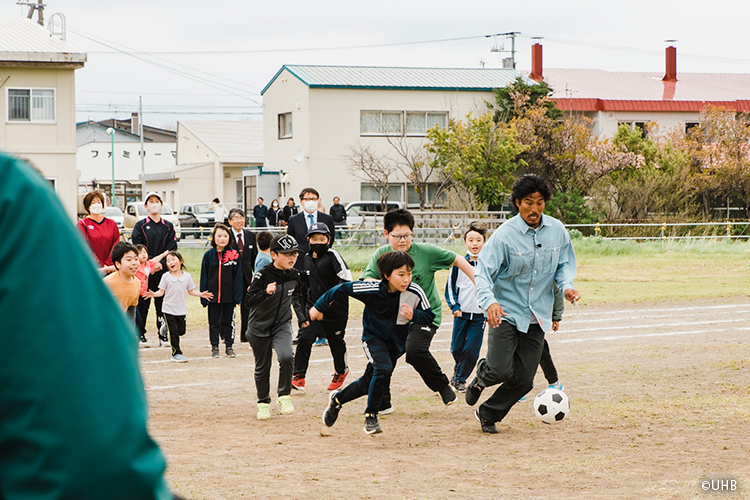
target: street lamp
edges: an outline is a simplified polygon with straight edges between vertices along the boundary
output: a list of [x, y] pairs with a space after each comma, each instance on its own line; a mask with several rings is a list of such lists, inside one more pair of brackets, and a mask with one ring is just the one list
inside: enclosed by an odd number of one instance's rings
[[115, 183], [115, 161], [114, 140], [115, 130], [111, 127], [107, 129], [107, 134], [109, 134], [111, 138], [111, 147], [112, 169], [112, 176], [111, 193], [112, 197], [111, 202], [113, 207], [116, 206]]

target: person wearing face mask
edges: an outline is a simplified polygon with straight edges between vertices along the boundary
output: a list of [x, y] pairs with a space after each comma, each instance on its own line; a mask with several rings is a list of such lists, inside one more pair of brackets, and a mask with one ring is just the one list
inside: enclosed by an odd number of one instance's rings
[[111, 219], [104, 217], [103, 213], [104, 207], [104, 195], [98, 190], [94, 190], [86, 195], [83, 200], [84, 207], [89, 215], [78, 221], [77, 226], [92, 251], [100, 269], [105, 275], [115, 271], [110, 255], [113, 248], [120, 241], [121, 237], [117, 224]]
[[278, 200], [274, 199], [271, 203], [271, 205], [267, 212], [266, 218], [268, 222], [268, 226], [278, 226], [280, 221], [283, 216], [283, 212], [279, 207]]
[[300, 327], [294, 359], [294, 374], [291, 388], [304, 392], [306, 372], [308, 368], [312, 345], [319, 336], [328, 339], [334, 366], [334, 374], [328, 390], [338, 390], [343, 384], [349, 372], [346, 356], [346, 344], [344, 338], [348, 317], [348, 297], [342, 297], [331, 304], [323, 320], [311, 322], [307, 314], [309, 310], [319, 298], [330, 289], [344, 282], [352, 281], [351, 272], [341, 255], [330, 247], [331, 233], [326, 224], [319, 222], [311, 225], [306, 238], [311, 249], [299, 259], [303, 261], [302, 275], [307, 277], [307, 286], [306, 303], [300, 308], [307, 316], [298, 319]]
[[[335, 239], [333, 218], [324, 212], [318, 210], [320, 198], [318, 191], [313, 188], [309, 187], [301, 190], [300, 197], [302, 208], [301, 212], [289, 218], [287, 229], [287, 233], [295, 238], [299, 245], [300, 254], [308, 253], [309, 249], [309, 245], [306, 236], [311, 225], [317, 222], [321, 222], [328, 226], [331, 236], [330, 246], [332, 247]], [[303, 263], [303, 259], [298, 259], [295, 265], [295, 269], [302, 270]]]
[[[171, 250], [177, 250], [177, 240], [173, 225], [169, 222], [160, 217], [163, 202], [157, 192], [149, 192], [146, 196], [144, 203], [148, 211], [148, 216], [135, 224], [132, 234], [132, 243], [136, 245], [140, 244], [147, 247], [149, 259]], [[147, 316], [151, 301], [150, 298], [141, 297], [138, 306], [141, 321], [138, 326], [141, 334], [141, 341], [143, 348], [148, 345], [145, 337]], [[157, 291], [162, 275], [167, 271], [166, 258], [164, 258], [149, 277], [148, 282], [148, 289]], [[162, 333], [162, 326], [166, 324], [162, 312], [163, 297], [155, 297], [154, 301], [157, 317], [157, 329], [160, 335], [160, 341], [166, 343], [166, 330]]]

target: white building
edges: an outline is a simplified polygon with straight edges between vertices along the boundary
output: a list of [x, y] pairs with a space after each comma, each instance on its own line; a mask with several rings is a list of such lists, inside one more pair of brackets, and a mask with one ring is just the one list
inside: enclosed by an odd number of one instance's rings
[[[128, 129], [114, 128], [114, 145], [108, 129], [118, 125], [111, 120], [103, 122], [88, 121], [77, 124], [77, 163], [79, 191], [88, 191], [96, 186], [108, 195], [111, 193], [112, 180], [114, 175], [116, 190], [116, 203], [123, 211], [127, 203], [141, 200], [142, 196], [141, 190], [142, 170], [147, 174], [174, 169], [176, 162], [176, 144], [175, 133], [171, 131], [171, 143], [169, 131], [159, 131], [157, 140], [152, 137], [153, 128], [144, 126], [143, 165], [141, 161], [140, 136], [132, 134]], [[112, 152], [114, 146], [114, 163]]]
[[665, 73], [633, 72], [614, 72], [592, 69], [547, 69], [542, 66], [542, 46], [536, 43], [532, 48], [532, 72], [530, 77], [538, 81], [542, 80], [554, 89], [553, 97], [559, 108], [568, 113], [584, 115], [592, 120], [592, 132], [599, 137], [612, 137], [620, 124], [643, 128], [647, 122], [656, 122], [661, 132], [666, 132], [675, 128], [685, 130], [699, 122], [701, 112], [709, 105], [734, 110], [738, 112], [750, 112], [750, 74], [677, 73], [677, 49], [672, 46], [665, 48]]
[[72, 45], [50, 34], [45, 28], [28, 19], [0, 19], [0, 112], [0, 150], [20, 157], [30, 162], [53, 184], [63, 204], [71, 217], [75, 216], [77, 184], [76, 162], [75, 97], [75, 70], [84, 66], [86, 55]]
[[[392, 155], [393, 150], [385, 135], [399, 136], [416, 145], [423, 143], [426, 130], [436, 124], [445, 126], [451, 118], [464, 119], [469, 112], [484, 114], [487, 110], [486, 102], [494, 102], [493, 89], [506, 86], [522, 75], [512, 69], [453, 69], [374, 67], [302, 66], [284, 65], [262, 91], [264, 102], [264, 171], [279, 172], [279, 192], [296, 198], [302, 188], [312, 186], [320, 192], [325, 206], [329, 207], [334, 196], [340, 196], [342, 203], [357, 200], [380, 200], [372, 186], [350, 174], [343, 156], [359, 144]], [[418, 201], [406, 178], [398, 173], [391, 187], [389, 200], [413, 203]]]
[[[175, 208], [187, 203], [208, 202], [218, 197], [226, 208], [254, 206], [259, 180], [265, 181], [268, 177], [263, 170], [263, 160], [262, 123], [245, 121], [178, 121], [176, 165], [146, 175], [147, 189], [159, 192], [165, 201]], [[278, 174], [272, 174], [268, 183], [278, 190]]]

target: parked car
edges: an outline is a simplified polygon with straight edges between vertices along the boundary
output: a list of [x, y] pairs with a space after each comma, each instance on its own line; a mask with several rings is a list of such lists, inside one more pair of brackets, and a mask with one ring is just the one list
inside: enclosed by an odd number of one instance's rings
[[[124, 219], [124, 228], [131, 232], [135, 224], [138, 221], [145, 218], [148, 214], [147, 210], [143, 202], [130, 202], [126, 207]], [[160, 215], [166, 220], [173, 224], [176, 234], [178, 240], [182, 238], [181, 228], [179, 219], [168, 204], [164, 203]]]
[[380, 213], [402, 208], [404, 208], [403, 202], [388, 202], [386, 211], [384, 210], [380, 202], [376, 201], [357, 201], [348, 203], [345, 208], [347, 213], [347, 225], [353, 228], [360, 226], [365, 219], [364, 215], [368, 213]]
[[[208, 236], [215, 223], [214, 211], [209, 208], [209, 203], [192, 203], [182, 205], [178, 214], [178, 217], [182, 228], [198, 228], [202, 227], [207, 230], [201, 232], [203, 236]], [[201, 236], [198, 231], [187, 231], [185, 235], [191, 234], [197, 238]]]
[[104, 210], [103, 215], [108, 218], [114, 220], [117, 225], [118, 229], [123, 230], [124, 226], [124, 214], [119, 207], [105, 207]]

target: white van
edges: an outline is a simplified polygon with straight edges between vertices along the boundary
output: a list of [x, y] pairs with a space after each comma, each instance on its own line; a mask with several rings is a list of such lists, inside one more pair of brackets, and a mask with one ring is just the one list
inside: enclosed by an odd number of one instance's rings
[[[135, 223], [144, 218], [149, 214], [143, 202], [130, 202], [126, 207], [124, 221], [123, 225], [126, 231], [132, 231]], [[173, 224], [175, 231], [178, 241], [182, 237], [180, 224], [178, 216], [174, 213], [169, 205], [164, 202], [160, 215], [163, 218]]]

